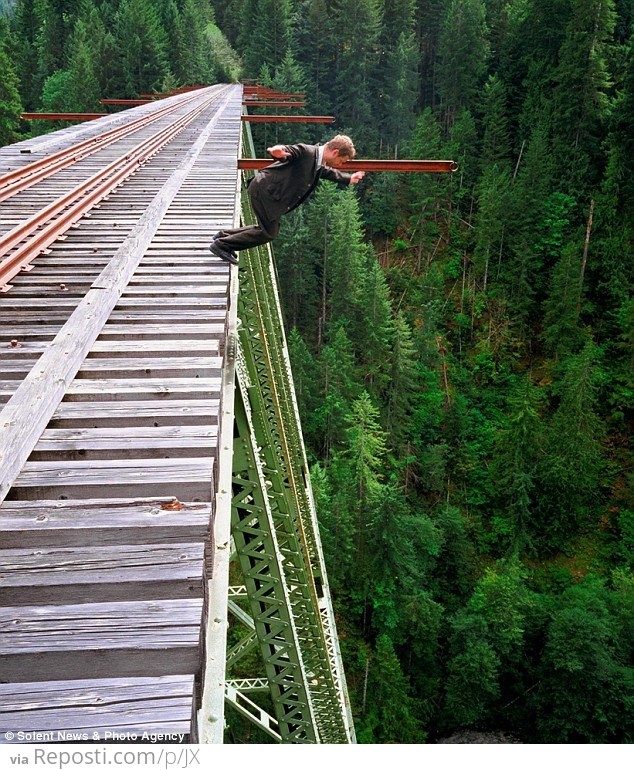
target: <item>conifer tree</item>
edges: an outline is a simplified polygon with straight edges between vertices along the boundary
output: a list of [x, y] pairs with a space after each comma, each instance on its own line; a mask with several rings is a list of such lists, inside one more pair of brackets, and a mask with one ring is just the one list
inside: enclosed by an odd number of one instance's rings
[[99, 111], [100, 107], [99, 102], [101, 91], [99, 80], [97, 75], [98, 59], [97, 60], [98, 50], [94, 48], [94, 41], [90, 39], [88, 27], [80, 17], [76, 23], [68, 43], [68, 70], [70, 74], [69, 83], [70, 92], [69, 97], [69, 102], [73, 111], [84, 112], [92, 112]]
[[493, 475], [500, 504], [493, 522], [494, 527], [504, 538], [508, 544], [508, 550], [515, 554], [534, 553], [536, 532], [535, 511], [536, 498], [539, 492], [540, 482], [538, 474], [543, 452], [544, 432], [539, 412], [541, 399], [539, 393], [528, 377], [523, 377], [508, 397], [508, 415], [496, 438]]
[[615, 24], [614, 0], [586, 0], [572, 5], [571, 19], [566, 27], [566, 36], [559, 53], [559, 65], [555, 74], [555, 87], [553, 91], [553, 112], [554, 152], [570, 186], [567, 191], [577, 195], [597, 179], [596, 166], [600, 152], [600, 140], [602, 125], [607, 116], [607, 92], [610, 85], [610, 78], [606, 65], [606, 46], [611, 39]]
[[16, 131], [22, 109], [19, 92], [19, 81], [12, 61], [8, 53], [6, 44], [7, 36], [7, 31], [0, 17], [0, 146], [14, 142], [18, 137]]
[[439, 39], [436, 83], [446, 126], [452, 126], [462, 108], [469, 107], [484, 75], [489, 54], [488, 31], [486, 24], [485, 3], [481, 0], [450, 0], [442, 25]]
[[121, 0], [115, 19], [115, 37], [120, 55], [121, 77], [126, 96], [135, 98], [138, 94], [160, 90], [164, 79], [168, 75], [167, 46], [167, 38], [154, 7], [149, 0]]
[[38, 32], [41, 21], [38, 15], [39, 5], [39, 0], [17, 0], [11, 19], [11, 42], [14, 53], [15, 66], [18, 77], [21, 100], [26, 110], [34, 110], [38, 105], [43, 81], [39, 69], [39, 55], [37, 46]]
[[568, 357], [561, 366], [562, 374], [558, 389], [560, 401], [549, 426], [544, 457], [539, 472], [542, 479], [542, 494], [540, 498], [540, 517], [546, 545], [550, 547], [561, 547], [569, 537], [598, 519], [606, 465], [601, 444], [604, 433], [604, 427], [597, 413], [597, 379], [600, 375], [598, 361], [600, 353], [595, 344], [589, 341], [577, 355]]
[[358, 738], [360, 743], [382, 743], [392, 740], [402, 743], [422, 742], [425, 738], [415, 714], [415, 704], [409, 692], [409, 682], [403, 671], [389, 635], [383, 634], [376, 639], [376, 652], [369, 664], [368, 701], [367, 713], [362, 717]]

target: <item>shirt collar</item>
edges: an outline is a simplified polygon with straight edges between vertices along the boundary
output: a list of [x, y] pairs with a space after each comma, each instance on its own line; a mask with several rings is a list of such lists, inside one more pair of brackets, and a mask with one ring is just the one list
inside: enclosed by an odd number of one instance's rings
[[322, 167], [323, 163], [324, 146], [320, 145], [318, 148], [317, 163], [317, 168], [318, 168]]

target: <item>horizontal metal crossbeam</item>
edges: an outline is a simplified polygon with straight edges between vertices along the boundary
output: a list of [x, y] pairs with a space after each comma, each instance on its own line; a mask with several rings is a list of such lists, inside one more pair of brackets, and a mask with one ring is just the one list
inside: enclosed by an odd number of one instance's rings
[[[361, 170], [373, 172], [440, 173], [452, 173], [458, 169], [458, 164], [451, 160], [403, 160], [362, 159], [347, 161], [340, 169], [344, 171], [351, 172]], [[258, 170], [271, 165], [276, 161], [264, 158], [244, 158], [238, 160], [238, 169], [243, 170]]]

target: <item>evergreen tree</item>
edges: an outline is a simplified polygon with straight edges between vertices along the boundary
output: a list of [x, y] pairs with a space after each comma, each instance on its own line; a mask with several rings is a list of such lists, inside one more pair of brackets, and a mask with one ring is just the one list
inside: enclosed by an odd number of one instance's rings
[[14, 142], [18, 137], [16, 131], [22, 109], [19, 92], [19, 81], [12, 61], [6, 49], [7, 31], [2, 19], [0, 17], [0, 146]]
[[68, 56], [69, 86], [70, 90], [69, 101], [72, 106], [72, 111], [83, 112], [94, 112], [100, 109], [99, 101], [101, 93], [101, 89], [97, 73], [99, 49], [95, 48], [87, 24], [80, 18], [76, 23], [68, 43]]
[[508, 121], [506, 111], [506, 90], [503, 82], [497, 75], [490, 75], [484, 86], [482, 100], [482, 105], [484, 134], [480, 158], [483, 170], [493, 165], [503, 169], [510, 155], [510, 142]]
[[115, 19], [115, 38], [120, 54], [121, 79], [127, 97], [135, 97], [142, 93], [161, 90], [163, 81], [168, 73], [167, 50], [167, 37], [162, 27], [156, 11], [150, 0], [121, 0]]
[[257, 77], [263, 63], [273, 70], [282, 63], [291, 43], [291, 5], [290, 0], [247, 0], [244, 6], [243, 17], [243, 28], [238, 41], [238, 45], [243, 57], [245, 73], [247, 77]]
[[560, 548], [571, 535], [598, 519], [599, 513], [598, 505], [601, 497], [606, 467], [601, 444], [604, 428], [597, 412], [598, 350], [592, 342], [587, 342], [579, 354], [568, 358], [562, 365], [563, 373], [558, 388], [560, 401], [549, 426], [540, 475], [542, 479], [541, 512], [541, 527], [547, 546]]
[[539, 487], [538, 469], [542, 459], [543, 447], [543, 428], [539, 412], [541, 399], [539, 393], [528, 377], [523, 377], [508, 398], [509, 415], [497, 437], [493, 473], [500, 502], [499, 511], [494, 520], [494, 526], [507, 541], [512, 552], [520, 555], [534, 549], [535, 530], [534, 513], [535, 500]]
[[334, 42], [336, 53], [333, 87], [332, 91], [334, 110], [341, 127], [355, 127], [355, 143], [360, 150], [376, 145], [378, 136], [373, 115], [377, 112], [373, 96], [376, 91], [376, 83], [378, 59], [378, 44], [380, 29], [380, 10], [378, 0], [339, 0], [332, 10], [336, 38]]
[[484, 75], [489, 54], [488, 31], [486, 24], [485, 3], [481, 0], [450, 0], [442, 25], [439, 39], [436, 83], [441, 102], [441, 106], [447, 127], [453, 125], [461, 109], [467, 107], [471, 104]]
[[612, 38], [615, 21], [613, 0], [585, 0], [572, 4], [572, 14], [566, 28], [566, 36], [559, 53], [559, 65], [555, 74], [555, 87], [553, 91], [553, 110], [554, 152], [572, 192], [577, 195], [597, 179], [596, 166], [600, 152], [600, 140], [602, 125], [607, 116], [607, 93], [610, 83], [606, 62], [606, 46]]
[[[539, 685], [535, 697], [539, 718], [539, 727], [544, 741], [558, 743], [621, 743], [631, 741], [631, 700], [633, 688], [631, 661], [631, 640], [613, 608], [610, 596], [602, 580], [595, 577], [588, 577], [564, 593], [558, 602], [547, 629], [547, 635], [538, 678]], [[630, 588], [629, 609], [630, 617], [632, 609], [632, 593]]]
[[418, 48], [415, 31], [416, 0], [385, 0], [380, 45], [381, 43], [382, 60], [380, 66], [381, 95], [380, 99], [382, 138], [389, 146], [397, 145], [400, 141], [409, 137], [415, 125], [415, 109], [418, 87]]
[[368, 693], [369, 706], [362, 718], [358, 738], [360, 743], [383, 743], [389, 741], [404, 743], [422, 742], [425, 738], [415, 714], [415, 704], [409, 693], [409, 683], [402, 669], [390, 638], [384, 634], [378, 637], [376, 643], [376, 652], [369, 662]]
[[43, 80], [39, 72], [37, 40], [38, 32], [41, 23], [38, 15], [39, 5], [39, 0], [17, 0], [11, 20], [11, 42], [14, 53], [14, 59], [18, 78], [21, 101], [27, 111], [35, 109], [39, 103], [39, 99]]

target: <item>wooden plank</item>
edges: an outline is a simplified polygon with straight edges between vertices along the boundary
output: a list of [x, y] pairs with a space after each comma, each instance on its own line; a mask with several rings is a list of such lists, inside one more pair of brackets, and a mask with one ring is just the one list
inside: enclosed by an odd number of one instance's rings
[[48, 605], [161, 599], [202, 598], [203, 556], [204, 545], [199, 543], [160, 545], [128, 545], [70, 548], [6, 549], [0, 550], [0, 584], [3, 606]]
[[179, 425], [199, 424], [203, 422], [216, 424], [219, 405], [219, 399], [200, 398], [202, 399], [175, 399], [167, 401], [145, 400], [136, 400], [128, 402], [95, 401], [87, 402], [62, 402], [55, 411], [51, 420], [51, 428], [87, 426], [97, 427], [97, 420], [100, 425], [144, 426]]
[[[87, 358], [76, 375], [80, 378], [88, 378], [92, 376], [104, 377], [165, 377], [174, 372], [178, 372], [181, 377], [219, 376], [223, 359], [218, 357], [204, 356], [194, 358], [176, 356], [169, 358], [159, 358], [150, 354], [144, 358]], [[0, 369], [3, 377], [8, 378], [24, 376], [33, 366], [37, 358], [24, 356], [20, 358], [4, 359], [0, 356]]]
[[[194, 690], [194, 676], [181, 676], [141, 677], [125, 679], [84, 679], [73, 681], [32, 682], [20, 684], [0, 684], [0, 721], [4, 727], [0, 734], [0, 743], [8, 742], [5, 732], [29, 732], [33, 742], [83, 741], [93, 738], [95, 733], [102, 739], [114, 738], [113, 732], [137, 735], [147, 732], [154, 734], [186, 734], [190, 732]], [[53, 733], [37, 738], [38, 733]], [[88, 739], [81, 734], [88, 733]]]
[[88, 485], [115, 486], [130, 484], [153, 484], [153, 478], [155, 484], [175, 483], [179, 484], [203, 480], [208, 484], [213, 466], [213, 457], [201, 457], [165, 459], [159, 457], [148, 460], [78, 460], [72, 463], [64, 462], [27, 462], [15, 482], [15, 487]]
[[50, 461], [63, 460], [67, 462], [92, 459], [127, 460], [162, 457], [177, 458], [186, 458], [215, 456], [217, 449], [217, 429], [215, 425], [207, 425], [183, 426], [171, 426], [97, 427], [52, 428], [45, 430], [30, 456], [31, 461]]
[[220, 389], [220, 380], [216, 378], [180, 378], [175, 377], [162, 379], [140, 379], [134, 378], [101, 380], [97, 379], [76, 380], [67, 388], [66, 400], [113, 400], [147, 399], [151, 395], [167, 399], [187, 394], [190, 398], [194, 398], [198, 395], [203, 398], [214, 394], [218, 394]]
[[[114, 353], [124, 354], [139, 353], [161, 353], [163, 357], [173, 354], [184, 357], [195, 354], [215, 355], [218, 351], [218, 338], [214, 339], [209, 338], [209, 331], [202, 327], [199, 332], [195, 325], [186, 325], [187, 334], [178, 335], [178, 327], [172, 324], [167, 324], [157, 332], [163, 331], [163, 335], [158, 340], [155, 332], [146, 328], [142, 329], [128, 325], [116, 327], [119, 332], [126, 339], [117, 339], [113, 337], [106, 337], [106, 333], [115, 334], [115, 329], [114, 325], [103, 332], [101, 338], [95, 342], [90, 352], [90, 358], [95, 358], [102, 354], [112, 355]], [[176, 339], [167, 339], [167, 335]], [[199, 334], [203, 339], [196, 338]], [[149, 333], [153, 336], [146, 337]]]
[[117, 499], [94, 498], [85, 500], [5, 501], [0, 507], [0, 528], [3, 548], [73, 546], [131, 544], [150, 544], [180, 542], [204, 542], [208, 540], [211, 515], [211, 503], [182, 503], [170, 497], [165, 498]]
[[195, 674], [199, 666], [199, 640], [202, 599], [177, 599], [179, 600], [123, 602], [50, 606], [0, 607], [0, 680], [14, 682], [46, 681], [53, 675], [57, 679], [82, 679], [88, 670], [96, 678]]

